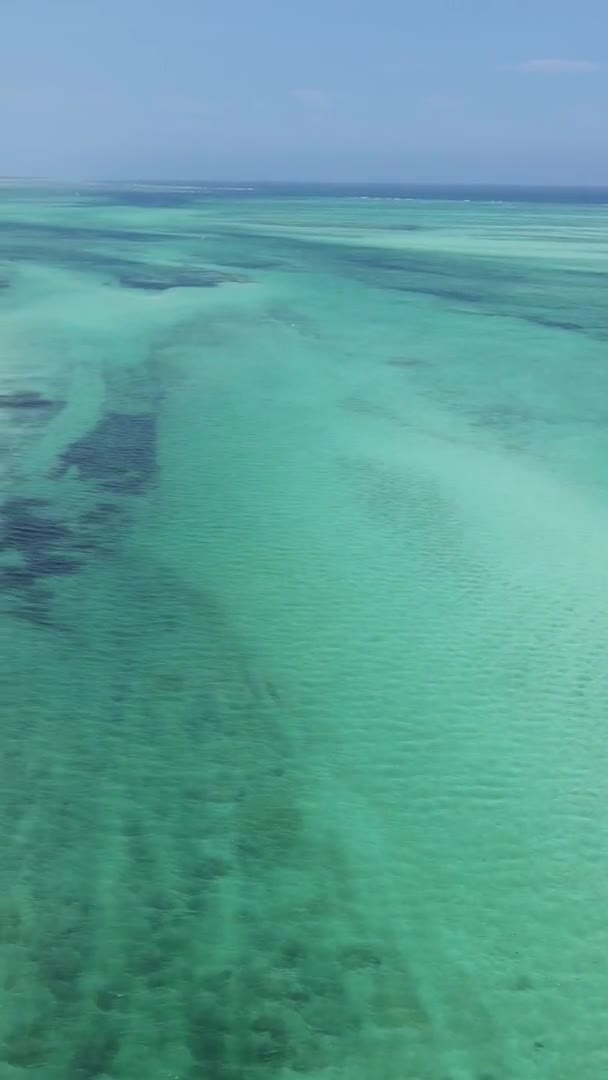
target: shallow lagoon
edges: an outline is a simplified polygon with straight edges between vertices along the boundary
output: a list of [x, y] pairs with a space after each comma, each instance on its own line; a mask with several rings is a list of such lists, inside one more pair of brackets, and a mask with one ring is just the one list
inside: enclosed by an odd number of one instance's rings
[[606, 876], [608, 639], [607, 208], [597, 204], [360, 199], [353, 194], [257, 194], [88, 187], [2, 191], [0, 303], [0, 629], [1, 637], [0, 1080], [537, 1080], [596, 1080], [608, 1069]]

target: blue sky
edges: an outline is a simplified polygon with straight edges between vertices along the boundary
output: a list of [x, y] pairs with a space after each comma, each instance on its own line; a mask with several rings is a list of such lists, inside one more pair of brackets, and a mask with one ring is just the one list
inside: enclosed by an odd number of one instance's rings
[[608, 0], [374, 0], [73, 0], [3, 0], [0, 27], [0, 174], [43, 175], [54, 177], [375, 180], [437, 182], [608, 183]]

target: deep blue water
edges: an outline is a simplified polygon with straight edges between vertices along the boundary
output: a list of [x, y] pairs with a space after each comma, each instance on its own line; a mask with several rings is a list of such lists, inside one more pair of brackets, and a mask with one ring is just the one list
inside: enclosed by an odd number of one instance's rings
[[368, 200], [400, 200], [549, 205], [608, 206], [608, 186], [595, 187], [464, 184], [449, 185], [394, 183], [343, 183], [263, 181], [149, 180], [135, 178], [131, 180], [102, 180], [77, 184], [14, 180], [3, 180], [2, 193], [4, 202], [22, 198], [26, 190], [30, 199], [76, 194], [98, 204], [112, 204], [166, 208], [190, 205], [205, 200], [301, 199], [310, 198]]
[[[523, 186], [509, 185], [454, 185], [391, 183], [259, 182], [254, 180], [211, 182], [196, 180], [184, 182], [167, 180], [153, 183], [146, 192], [140, 188], [136, 194], [153, 201], [154, 195], [163, 197], [163, 192], [151, 188], [182, 188], [181, 192], [175, 192], [173, 197], [186, 199], [203, 195], [241, 198], [270, 197], [336, 197], [466, 201], [598, 205], [608, 204], [608, 186], [596, 187]], [[122, 182], [114, 185], [123, 191], [132, 185]], [[146, 181], [133, 181], [133, 184], [144, 184]]]

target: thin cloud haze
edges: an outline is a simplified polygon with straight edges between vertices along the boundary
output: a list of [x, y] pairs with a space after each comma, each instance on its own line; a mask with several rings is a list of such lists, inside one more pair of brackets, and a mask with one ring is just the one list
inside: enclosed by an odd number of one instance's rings
[[407, 180], [414, 182], [539, 182], [601, 184], [608, 183], [608, 144], [602, 127], [608, 106], [608, 0], [581, 0], [574, 18], [571, 0], [536, 0], [528, 4], [452, 3], [436, 0], [414, 5], [395, 0], [353, 6], [351, 0], [308, 0], [304, 6], [279, 0], [226, 0], [221, 4], [176, 0], [169, 5], [142, 0], [108, 0], [86, 3], [64, 0], [17, 0], [4, 4], [0, 50], [1, 173], [54, 176], [234, 179]]
[[596, 62], [586, 59], [548, 58], [541, 58], [527, 60], [514, 65], [514, 69], [526, 73], [554, 74], [569, 73], [593, 73], [601, 70], [602, 66]]
[[329, 102], [329, 96], [324, 91], [317, 89], [298, 89], [291, 91], [291, 96], [302, 105], [310, 107], [322, 108], [327, 106]]
[[427, 96], [422, 99], [425, 105], [441, 110], [450, 110], [458, 108], [462, 106], [463, 102], [461, 98], [447, 94], [432, 94]]

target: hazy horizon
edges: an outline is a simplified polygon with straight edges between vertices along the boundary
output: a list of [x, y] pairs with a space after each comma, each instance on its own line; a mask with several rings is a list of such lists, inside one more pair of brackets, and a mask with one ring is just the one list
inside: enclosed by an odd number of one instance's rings
[[155, 177], [139, 176], [101, 176], [93, 177], [42, 175], [0, 174], [0, 184], [12, 182], [36, 185], [48, 183], [59, 186], [112, 186], [135, 185], [143, 187], [165, 186], [170, 187], [200, 187], [208, 185], [221, 189], [223, 184], [235, 191], [246, 191], [249, 185], [259, 185], [266, 188], [275, 187], [312, 189], [317, 188], [397, 188], [421, 190], [469, 190], [473, 189], [496, 190], [521, 190], [608, 191], [608, 181], [601, 183], [575, 183], [506, 181], [496, 180], [441, 181], [388, 178], [373, 180], [346, 177], [330, 179], [316, 177], [288, 178], [280, 176], [265, 178], [254, 176], [223, 177], [199, 176], [159, 176]]

